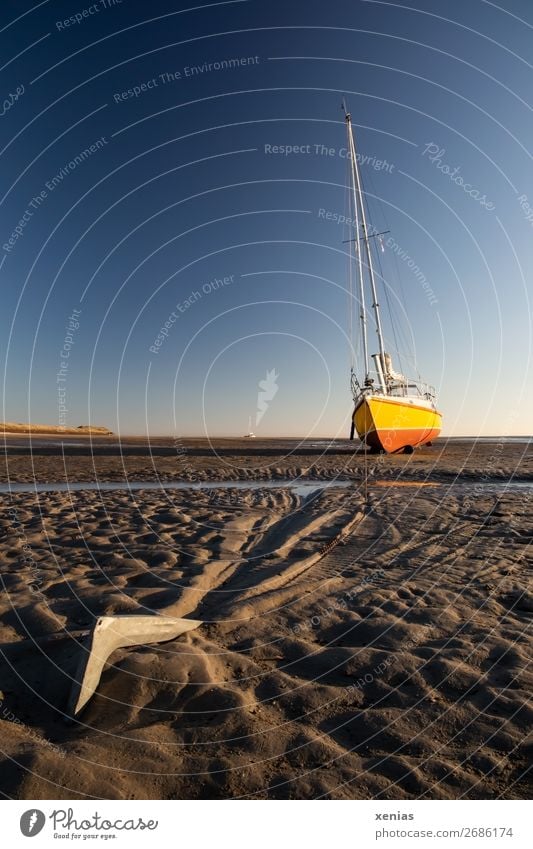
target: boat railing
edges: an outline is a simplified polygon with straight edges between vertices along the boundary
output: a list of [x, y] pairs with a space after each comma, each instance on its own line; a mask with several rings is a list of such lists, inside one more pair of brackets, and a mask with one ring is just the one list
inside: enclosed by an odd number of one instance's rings
[[435, 388], [428, 384], [420, 381], [412, 380], [407, 380], [406, 382], [392, 381], [389, 385], [389, 394], [396, 396], [415, 397], [433, 400], [436, 395]]
[[[388, 381], [388, 389], [387, 393], [393, 397], [407, 397], [423, 399], [433, 401], [436, 399], [436, 392], [434, 387], [424, 382], [414, 379], [406, 378], [405, 381], [389, 378]], [[352, 374], [351, 386], [354, 399], [362, 394], [381, 394], [382, 390], [378, 373], [370, 372], [365, 380], [362, 384], [354, 374]]]

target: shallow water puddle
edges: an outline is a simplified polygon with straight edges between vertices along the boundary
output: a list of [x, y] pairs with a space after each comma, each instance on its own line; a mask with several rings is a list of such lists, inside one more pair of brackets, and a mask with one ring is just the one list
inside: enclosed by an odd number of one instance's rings
[[248, 490], [288, 488], [301, 497], [306, 497], [319, 490], [334, 488], [345, 488], [353, 485], [353, 481], [316, 481], [281, 480], [251, 481], [204, 481], [195, 483], [184, 481], [156, 481], [78, 482], [22, 483], [0, 484], [0, 494], [27, 492], [60, 492], [83, 491], [107, 491], [126, 490], [130, 491], [149, 490], [213, 490], [226, 489]]
[[[52, 482], [42, 483], [28, 482], [0, 483], [0, 494], [42, 492], [113, 491], [125, 490], [130, 491], [149, 490], [153, 491], [178, 490], [234, 490], [289, 489], [300, 497], [306, 497], [322, 490], [336, 488], [348, 488], [359, 489], [363, 487], [362, 480], [310, 480], [278, 479], [277, 480], [215, 481], [190, 482], [186, 481], [124, 481]], [[392, 480], [372, 480], [368, 482], [369, 487], [398, 488], [412, 488], [443, 487], [457, 489], [474, 488], [478, 491], [496, 491], [518, 489], [533, 489], [533, 481], [495, 481], [485, 482], [469, 481], [439, 482], [417, 481], [400, 481]]]
[[369, 482], [369, 486], [375, 486], [395, 488], [404, 487], [438, 487], [444, 485], [439, 482], [427, 482], [405, 481], [390, 481], [384, 480], [382, 481], [373, 481]]

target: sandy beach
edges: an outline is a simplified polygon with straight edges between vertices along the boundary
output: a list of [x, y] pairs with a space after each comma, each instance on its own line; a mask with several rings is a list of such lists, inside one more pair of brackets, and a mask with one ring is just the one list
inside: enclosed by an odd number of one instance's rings
[[[410, 456], [364, 458], [349, 442], [219, 440], [213, 445], [201, 440], [67, 439], [5, 436], [3, 446], [0, 569], [3, 584], [0, 607], [2, 756], [0, 791], [6, 798], [214, 799], [239, 798], [416, 799], [527, 798], [531, 790], [527, 772], [531, 759], [531, 619], [533, 612], [530, 560], [533, 531], [533, 450], [526, 442], [439, 442]], [[97, 615], [134, 613], [199, 618], [206, 624], [171, 642], [119, 650], [111, 657], [95, 696], [74, 723], [65, 721], [65, 708], [82, 641]], [[55, 492], [52, 483], [86, 482], [87, 489]], [[171, 482], [208, 483], [205, 489], [164, 489]], [[161, 489], [128, 489], [128, 483], [161, 481]], [[249, 481], [250, 488], [219, 487], [216, 482]], [[98, 491], [94, 482], [116, 482], [121, 488]], [[35, 481], [51, 487], [45, 492], [30, 491]], [[347, 525], [352, 532], [335, 545]]]

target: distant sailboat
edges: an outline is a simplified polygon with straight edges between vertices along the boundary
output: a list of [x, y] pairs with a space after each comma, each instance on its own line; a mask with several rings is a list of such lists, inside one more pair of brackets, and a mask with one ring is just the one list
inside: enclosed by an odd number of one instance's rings
[[[351, 117], [344, 105], [350, 158], [351, 188], [355, 237], [356, 274], [360, 309], [360, 322], [363, 360], [359, 376], [352, 367], [351, 385], [354, 402], [350, 439], [353, 439], [355, 430], [367, 447], [374, 451], [411, 453], [418, 446], [429, 443], [439, 435], [442, 424], [442, 417], [436, 406], [435, 389], [416, 380], [409, 379], [394, 370], [391, 357], [385, 348], [372, 254], [373, 248], [371, 241], [381, 234], [374, 234], [368, 223], [368, 217], [356, 153]], [[379, 352], [371, 355], [369, 360], [368, 348], [365, 294], [369, 286]], [[370, 368], [370, 359], [374, 362], [374, 369]]]
[[256, 438], [256, 437], [255, 433], [252, 432], [251, 427], [251, 415], [249, 418], [249, 429], [248, 433], [242, 438]]

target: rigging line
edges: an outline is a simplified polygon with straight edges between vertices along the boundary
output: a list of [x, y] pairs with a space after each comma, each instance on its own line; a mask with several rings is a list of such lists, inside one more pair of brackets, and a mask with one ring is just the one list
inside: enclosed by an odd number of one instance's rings
[[[369, 237], [372, 226], [369, 216], [370, 211], [365, 201], [366, 194], [364, 188], [361, 174], [357, 162], [357, 155], [350, 114], [345, 114], [348, 128], [348, 137], [354, 185], [354, 192], [357, 196], [356, 202], [361, 215], [361, 226], [363, 233], [363, 242], [367, 264], [375, 323], [375, 328], [378, 339], [380, 357], [383, 363], [385, 353], [379, 306], [378, 296], [372, 260], [372, 254], [369, 244]], [[383, 391], [386, 392], [386, 385], [384, 376], [381, 377]], [[361, 265], [362, 254], [360, 249], [358, 256]], [[366, 346], [366, 335], [362, 329], [365, 337], [365, 348]], [[362, 285], [362, 269], [361, 272], [361, 287]]]
[[[378, 210], [383, 222], [385, 232], [391, 232], [391, 227], [385, 208], [385, 204], [380, 201], [372, 175], [369, 172], [367, 179], [371, 189], [373, 205]], [[398, 273], [398, 277], [402, 298], [402, 302], [405, 303], [405, 294], [403, 290], [403, 281]], [[393, 255], [396, 262], [396, 269], [398, 272], [397, 259], [396, 254]]]
[[[353, 326], [354, 293], [353, 280], [353, 267], [351, 251], [349, 249], [347, 258], [348, 268], [348, 272], [347, 276], [348, 282], [348, 295], [347, 293], [348, 302], [347, 306], [348, 312], [348, 329], [350, 345], [349, 357], [350, 361], [350, 372], [353, 373], [355, 366], [354, 333]], [[351, 218], [351, 194], [349, 184], [349, 172], [348, 174], [349, 163], [347, 163], [347, 179], [345, 187], [344, 209], [345, 213], [345, 218]]]
[[[399, 299], [405, 311], [407, 308], [407, 301], [403, 281], [403, 277], [401, 274], [397, 256], [395, 251], [392, 251], [393, 256], [394, 274], [394, 279], [398, 282], [399, 290]], [[404, 330], [403, 322], [398, 320], [398, 333], [401, 338], [401, 342], [404, 346], [404, 354], [408, 359], [412, 352], [412, 347]], [[379, 213], [388, 232], [391, 229], [385, 209], [385, 205], [379, 201]], [[373, 179], [369, 174], [369, 182], [374, 199], [378, 197]], [[399, 348], [397, 353], [400, 354]]]
[[[400, 269], [396, 253], [392, 251], [393, 256], [394, 274], [394, 279], [398, 281], [399, 287], [399, 298], [404, 311], [407, 311], [408, 307], [403, 282], [403, 278]], [[409, 335], [404, 328], [404, 323], [400, 316], [398, 318], [398, 331], [401, 338], [401, 344], [403, 345], [404, 357], [409, 359], [413, 353], [411, 344], [409, 339]], [[414, 336], [410, 331], [410, 337]]]
[[[354, 328], [366, 320], [366, 308], [360, 287], [362, 286], [361, 246], [359, 244], [360, 239], [345, 239], [342, 244], [349, 244], [348, 252], [349, 262], [349, 274], [351, 293], [350, 316], [353, 339], [353, 361], [352, 376], [356, 376], [355, 369], [358, 363], [362, 363], [362, 373], [366, 376], [368, 370], [367, 353], [365, 343], [365, 334], [363, 324], [360, 333], [355, 333]], [[355, 231], [359, 234], [359, 218], [357, 204], [352, 183], [352, 166], [348, 157], [346, 161], [347, 175], [346, 188], [350, 223], [347, 227], [348, 233]]]
[[[400, 369], [403, 373], [403, 367], [401, 354], [396, 327], [396, 316], [392, 308], [388, 285], [383, 273], [383, 269], [379, 250], [376, 246], [374, 253], [378, 268], [378, 275], [381, 280], [383, 290], [384, 290], [390, 327], [392, 331], [393, 337], [394, 345], [398, 358]], [[368, 183], [370, 187], [373, 198], [372, 207], [385, 222], [385, 227], [388, 228], [381, 202], [375, 202], [378, 196], [374, 182], [370, 173], [368, 176]], [[368, 198], [367, 194], [367, 202], [369, 203]]]
[[[407, 299], [405, 295], [405, 291], [403, 281], [403, 277], [400, 271], [400, 267], [398, 262], [398, 258], [395, 251], [392, 251], [394, 267], [394, 279], [398, 281], [399, 295], [400, 302], [405, 310], [407, 309]], [[384, 203], [379, 202], [379, 211], [385, 226], [389, 231], [391, 230]], [[403, 324], [400, 323], [399, 327], [399, 331], [404, 337], [402, 341], [404, 342], [406, 350], [410, 352], [410, 346], [404, 333]], [[369, 182], [370, 182], [373, 196], [377, 198], [377, 193], [375, 189], [374, 182], [371, 176]]]
[[[375, 243], [370, 244], [370, 238], [374, 236], [374, 230], [377, 234], [378, 228], [372, 223], [373, 215], [373, 209], [371, 209], [368, 199], [368, 193], [366, 190], [365, 180], [360, 169], [359, 174], [359, 180], [362, 196], [366, 199], [367, 209], [367, 217], [368, 223], [367, 230], [365, 234], [367, 249], [370, 255]], [[374, 260], [377, 259], [378, 269], [378, 277], [381, 283], [381, 287], [385, 292], [385, 299], [387, 302], [387, 308], [389, 315], [389, 324], [391, 325], [396, 345], [396, 333], [392, 319], [388, 289], [383, 276], [383, 270], [381, 264], [381, 260], [379, 256], [379, 252], [376, 248], [374, 252]], [[375, 187], [372, 185], [372, 194], [376, 197]], [[370, 265], [371, 260], [369, 256], [368, 263]], [[370, 177], [369, 182], [372, 184], [372, 178]]]
[[[411, 328], [410, 322], [408, 322], [408, 332], [403, 330], [403, 324], [402, 327], [402, 334], [404, 335], [405, 355], [407, 359], [411, 359], [413, 363], [415, 362], [414, 339], [414, 335]], [[407, 302], [403, 286], [403, 278], [396, 253], [393, 250], [393, 260], [395, 266], [396, 276], [400, 283], [400, 290], [404, 309], [407, 310]]]
[[381, 260], [378, 249], [376, 251], [378, 269], [378, 275], [381, 279], [383, 284], [383, 288], [385, 292], [385, 296], [389, 318], [389, 322], [392, 330], [395, 349], [397, 354], [401, 372], [403, 372], [402, 356], [400, 350], [396, 329], [396, 317], [393, 313], [389, 291], [389, 287], [384, 277]]
[[[380, 352], [383, 358], [384, 349], [379, 308], [371, 256], [368, 247], [368, 233], [364, 200], [357, 161], [357, 157], [350, 114], [347, 111], [345, 102], [343, 102], [347, 132], [347, 139], [350, 156], [351, 176], [351, 184], [355, 219], [354, 224], [355, 233], [359, 236], [360, 226], [363, 234], [363, 244], [368, 265], [368, 273], [378, 340]], [[361, 335], [362, 341], [365, 382], [369, 372], [369, 364], [365, 298], [364, 289], [364, 273], [362, 248], [357, 240], [357, 271], [358, 293], [360, 308]]]
[[[367, 236], [368, 239], [378, 237], [390, 232], [390, 230], [387, 230], [376, 233]], [[364, 237], [360, 237], [356, 239], [343, 240], [343, 243], [354, 242], [359, 242], [363, 241]]]

